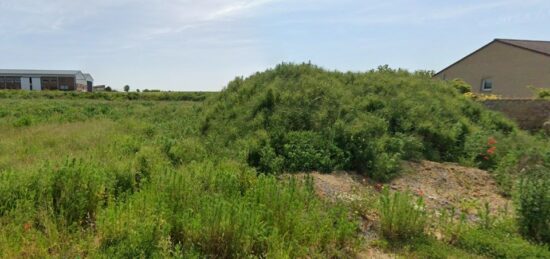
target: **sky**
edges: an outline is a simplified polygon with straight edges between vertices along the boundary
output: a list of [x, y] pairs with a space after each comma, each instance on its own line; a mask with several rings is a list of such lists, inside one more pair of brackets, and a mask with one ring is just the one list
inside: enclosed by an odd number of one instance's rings
[[309, 62], [331, 70], [350, 71], [365, 71], [386, 64], [394, 68], [439, 70], [496, 38], [550, 40], [550, 0], [423, 0], [234, 0], [0, 0], [0, 68], [81, 70], [92, 74], [96, 84], [105, 84], [121, 90], [126, 83], [133, 89], [155, 89], [179, 91], [219, 91], [232, 79], [265, 70], [283, 62]]

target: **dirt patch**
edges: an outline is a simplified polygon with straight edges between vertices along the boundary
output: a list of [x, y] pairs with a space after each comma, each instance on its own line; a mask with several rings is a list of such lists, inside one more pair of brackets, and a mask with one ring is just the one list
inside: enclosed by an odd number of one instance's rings
[[[513, 213], [511, 201], [499, 194], [498, 186], [489, 173], [479, 169], [465, 167], [450, 163], [439, 163], [427, 161], [419, 162], [405, 162], [401, 176], [386, 184], [378, 184], [361, 175], [355, 173], [342, 171], [329, 174], [313, 173], [296, 175], [299, 179], [308, 176], [313, 179], [315, 190], [318, 196], [325, 200], [332, 201], [340, 201], [348, 204], [353, 211], [362, 218], [361, 228], [367, 244], [378, 239], [378, 228], [379, 220], [375, 204], [383, 187], [389, 187], [391, 191], [409, 192], [424, 199], [427, 210], [436, 215], [444, 210], [448, 213], [453, 211], [456, 217], [464, 213], [468, 221], [473, 222], [477, 221], [480, 210], [484, 208], [487, 202], [492, 216]], [[357, 253], [357, 258], [398, 258], [395, 255], [367, 245], [364, 251]]]
[[334, 201], [336, 200], [349, 201], [355, 201], [363, 199], [362, 195], [365, 190], [365, 178], [357, 174], [340, 171], [329, 174], [324, 174], [315, 172], [309, 174], [314, 180], [315, 189], [317, 194], [322, 198]]
[[[424, 198], [427, 209], [438, 212], [443, 209], [454, 210], [455, 214], [466, 213], [469, 220], [476, 220], [480, 209], [484, 209], [486, 202], [492, 214], [496, 215], [506, 213], [513, 213], [512, 203], [506, 198], [500, 195], [497, 184], [489, 173], [483, 170], [461, 166], [451, 163], [439, 163], [427, 161], [419, 162], [405, 162], [403, 175], [384, 185], [395, 191], [407, 191]], [[313, 173], [307, 174], [314, 179], [315, 190], [320, 197], [327, 200], [359, 203], [364, 201], [372, 202], [373, 194], [377, 193], [381, 188], [380, 184], [373, 183], [365, 177], [355, 173], [339, 171], [329, 174]], [[299, 174], [303, 178], [306, 174]]]
[[361, 259], [390, 259], [399, 258], [395, 255], [386, 253], [378, 249], [371, 248], [366, 251], [358, 253], [356, 258]]
[[[486, 203], [489, 204], [489, 210], [493, 216], [513, 212], [512, 204], [509, 200], [499, 194], [498, 186], [489, 173], [479, 169], [465, 167], [450, 163], [439, 163], [427, 161], [416, 162], [404, 162], [402, 175], [389, 183], [383, 185], [375, 183], [363, 176], [355, 173], [339, 171], [329, 174], [313, 173], [296, 175], [299, 179], [308, 176], [313, 179], [315, 191], [320, 198], [329, 201], [338, 201], [346, 203], [362, 219], [361, 228], [367, 244], [378, 239], [379, 220], [376, 205], [379, 193], [384, 186], [389, 187], [391, 191], [409, 192], [424, 199], [427, 210], [436, 215], [445, 210], [447, 213], [452, 211], [457, 217], [464, 213], [468, 221], [473, 222], [477, 221], [480, 210], [484, 208]], [[368, 245], [363, 250], [357, 254], [355, 258], [400, 258], [397, 254], [387, 253], [374, 246]]]
[[405, 173], [400, 177], [391, 182], [389, 185], [392, 190], [403, 191], [409, 191], [424, 198], [427, 208], [432, 210], [449, 209], [455, 209], [455, 213], [465, 212], [471, 219], [475, 219], [480, 209], [484, 209], [487, 203], [492, 214], [499, 214], [512, 212], [510, 201], [499, 194], [498, 186], [492, 177], [488, 172], [479, 169], [460, 166], [456, 164], [446, 163], [439, 163], [427, 161], [423, 161], [418, 163], [408, 162], [405, 165]]

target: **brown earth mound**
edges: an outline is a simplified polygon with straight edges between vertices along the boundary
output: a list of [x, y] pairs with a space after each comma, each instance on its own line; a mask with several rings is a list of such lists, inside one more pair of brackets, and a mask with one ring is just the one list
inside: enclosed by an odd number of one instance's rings
[[[403, 175], [384, 185], [395, 191], [407, 191], [423, 198], [428, 209], [437, 211], [443, 209], [454, 209], [456, 213], [466, 213], [471, 220], [475, 220], [480, 209], [484, 209], [487, 203], [492, 214], [509, 213], [513, 211], [509, 200], [499, 194], [498, 186], [489, 173], [479, 169], [460, 166], [456, 164], [422, 161], [417, 163], [413, 162], [405, 162]], [[320, 197], [329, 200], [340, 200], [346, 202], [355, 202], [365, 200], [383, 187], [379, 184], [373, 183], [363, 176], [354, 173], [344, 172], [336, 172], [329, 174], [315, 173], [308, 174], [314, 179], [316, 191]]]
[[[373, 240], [377, 238], [376, 226], [378, 222], [377, 214], [373, 208], [381, 189], [388, 186], [392, 191], [409, 192], [424, 199], [426, 208], [436, 214], [444, 210], [448, 211], [454, 211], [455, 216], [465, 213], [469, 221], [478, 221], [478, 214], [487, 204], [492, 215], [496, 215], [513, 212], [510, 201], [500, 195], [497, 184], [488, 172], [479, 169], [465, 167], [450, 163], [439, 163], [427, 161], [419, 162], [405, 162], [403, 172], [401, 176], [387, 184], [380, 184], [374, 183], [367, 178], [355, 173], [339, 171], [328, 174], [315, 173], [306, 174], [313, 178], [316, 193], [322, 198], [329, 201], [340, 201], [350, 204], [362, 218], [362, 229], [366, 240]], [[357, 258], [397, 258], [397, 255], [386, 253], [374, 247], [368, 247], [357, 254]], [[297, 174], [299, 178], [307, 176], [305, 174]]]
[[419, 196], [423, 197], [428, 209], [436, 210], [444, 208], [451, 209], [455, 209], [455, 212], [462, 212], [467, 214], [471, 219], [475, 219], [478, 213], [487, 206], [493, 215], [512, 212], [511, 207], [511, 202], [507, 199], [499, 194], [498, 186], [492, 177], [488, 172], [479, 169], [460, 166], [456, 164], [446, 163], [438, 163], [427, 161], [423, 161], [418, 163], [407, 162], [405, 166], [405, 173], [400, 177], [396, 179], [389, 184], [391, 189], [401, 191], [410, 191]]

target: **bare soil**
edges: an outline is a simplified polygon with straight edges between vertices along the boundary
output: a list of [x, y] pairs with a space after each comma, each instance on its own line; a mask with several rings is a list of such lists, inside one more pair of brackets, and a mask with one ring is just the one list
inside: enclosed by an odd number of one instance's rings
[[[512, 204], [510, 200], [500, 195], [497, 184], [488, 171], [466, 167], [451, 163], [440, 163], [428, 161], [419, 162], [404, 162], [402, 175], [388, 183], [384, 184], [375, 183], [366, 177], [353, 172], [340, 171], [326, 174], [316, 172], [305, 174], [297, 174], [299, 178], [307, 175], [313, 178], [315, 190], [318, 196], [328, 201], [340, 201], [349, 204], [362, 218], [362, 230], [367, 241], [377, 239], [378, 216], [373, 208], [379, 193], [383, 188], [389, 187], [393, 191], [408, 192], [423, 198], [426, 208], [433, 213], [437, 214], [443, 211], [454, 212], [457, 217], [462, 214], [466, 215], [466, 220], [474, 222], [478, 220], [480, 211], [485, 209], [486, 203], [492, 216], [513, 213]], [[386, 253], [374, 247], [365, 247], [365, 250], [358, 253], [356, 258], [397, 258], [397, 255]]]
[[[467, 214], [474, 221], [476, 216], [485, 207], [487, 203], [492, 214], [513, 213], [511, 201], [499, 194], [498, 186], [488, 171], [466, 167], [451, 163], [440, 163], [428, 161], [420, 162], [405, 162], [403, 175], [384, 185], [372, 182], [367, 177], [351, 172], [340, 171], [329, 174], [323, 174], [315, 172], [307, 174], [314, 179], [315, 189], [318, 195], [324, 199], [333, 201], [338, 200], [346, 202], [362, 201], [366, 199], [386, 186], [395, 191], [408, 192], [424, 199], [427, 209], [437, 211], [443, 209], [453, 209]], [[300, 174], [303, 178], [306, 174]]]
[[474, 168], [465, 167], [450, 163], [439, 163], [427, 161], [422, 161], [418, 163], [407, 162], [405, 166], [405, 173], [400, 177], [392, 181], [389, 185], [391, 189], [399, 191], [409, 191], [424, 198], [427, 208], [432, 210], [449, 209], [454, 209], [457, 214], [459, 212], [466, 213], [471, 220], [476, 220], [477, 214], [488, 206], [491, 214], [496, 215], [510, 213], [513, 211], [511, 201], [500, 194], [497, 184], [490, 174], [486, 171]]

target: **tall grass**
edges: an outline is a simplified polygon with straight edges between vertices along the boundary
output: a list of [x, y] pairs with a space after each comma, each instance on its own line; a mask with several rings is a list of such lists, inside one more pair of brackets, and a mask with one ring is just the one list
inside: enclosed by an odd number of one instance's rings
[[[235, 258], [252, 256], [273, 258], [306, 257], [350, 257], [357, 245], [358, 224], [345, 208], [324, 203], [314, 195], [310, 182], [277, 180], [274, 176], [259, 176], [241, 160], [220, 156], [229, 151], [199, 136], [199, 104], [169, 102], [81, 101], [55, 99], [47, 101], [39, 99], [31, 101], [24, 99], [11, 99], [0, 102], [0, 107], [6, 107], [0, 125], [12, 138], [0, 138], [0, 250], [5, 257], [208, 257]], [[29, 117], [30, 123], [23, 125], [13, 123], [23, 116]]]
[[418, 198], [416, 199], [408, 193], [397, 192], [391, 193], [386, 187], [383, 191], [380, 197], [380, 218], [381, 232], [384, 238], [392, 242], [400, 242], [409, 241], [415, 238], [423, 238], [427, 224], [427, 216], [422, 198]]
[[[316, 199], [310, 188], [294, 180], [287, 182], [280, 182], [271, 176], [255, 177], [253, 172], [229, 162], [216, 165], [207, 162], [195, 164], [179, 171], [169, 171], [154, 178], [152, 184], [131, 199], [108, 209], [99, 217], [98, 228], [102, 238], [101, 247], [104, 252], [113, 256], [150, 256], [160, 253], [197, 253], [210, 257], [237, 258], [249, 256], [266, 257], [270, 255], [284, 255], [288, 257], [299, 257], [309, 255], [314, 255], [323, 257], [344, 256], [354, 248], [353, 239], [357, 230], [357, 225], [349, 221], [347, 211], [342, 208], [331, 208]], [[162, 249], [164, 242], [169, 242], [168, 251]]]
[[39, 92], [33, 91], [9, 90], [0, 90], [0, 99], [59, 99], [82, 100], [100, 100], [117, 101], [126, 100], [133, 101], [137, 100], [144, 101], [191, 101], [200, 102], [211, 96], [216, 95], [216, 92], [143, 92], [139, 93], [131, 92], [133, 93], [111, 92], [88, 92], [54, 91], [43, 91]]

